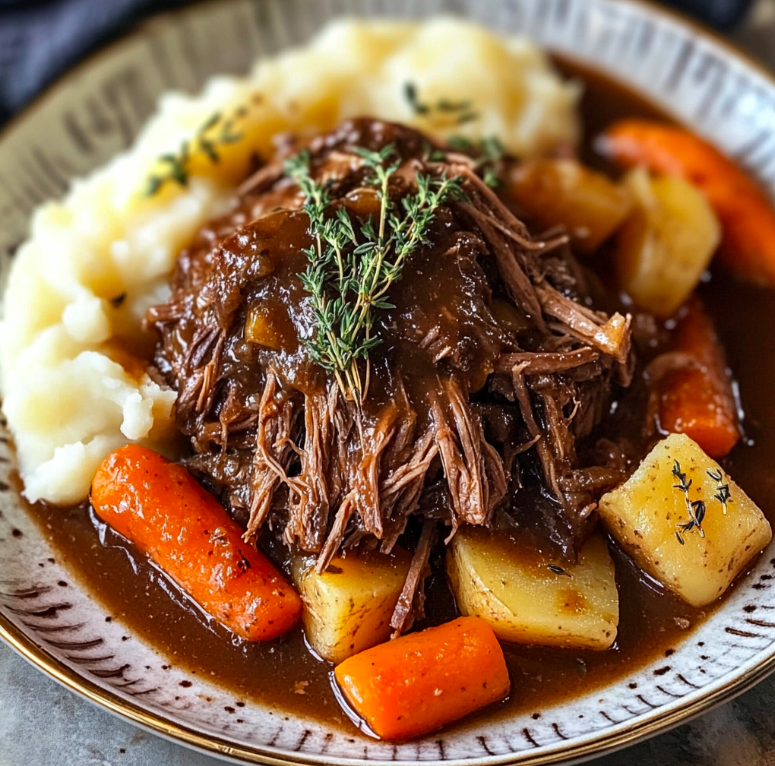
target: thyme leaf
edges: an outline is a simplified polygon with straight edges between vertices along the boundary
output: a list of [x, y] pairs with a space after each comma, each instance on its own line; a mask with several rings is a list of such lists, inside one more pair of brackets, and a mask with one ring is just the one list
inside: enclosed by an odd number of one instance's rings
[[[706, 506], [703, 500], [690, 501], [689, 492], [692, 485], [692, 480], [687, 478], [686, 473], [682, 472], [680, 462], [675, 458], [672, 473], [677, 482], [673, 487], [683, 492], [687, 511], [689, 518], [688, 522], [681, 522], [677, 524], [677, 528], [682, 532], [688, 532], [696, 528], [701, 537], [705, 538], [705, 533], [701, 526], [706, 513]], [[679, 532], [676, 532], [676, 536], [679, 542], [683, 545], [684, 541]]]
[[715, 498], [722, 506], [723, 514], [726, 515], [728, 508], [728, 503], [731, 502], [731, 495], [728, 483], [723, 483], [723, 479], [724, 479], [722, 471], [720, 469], [716, 471], [707, 470], [707, 474], [711, 479], [717, 483]]
[[485, 184], [493, 188], [498, 188], [501, 184], [499, 171], [504, 158], [507, 153], [506, 149], [496, 136], [492, 136], [476, 142], [462, 136], [453, 136], [448, 139], [449, 146], [454, 150], [476, 156], [474, 170], [480, 174]]
[[408, 80], [404, 85], [404, 96], [412, 109], [415, 115], [424, 117], [433, 118], [435, 113], [455, 115], [455, 123], [459, 125], [479, 119], [479, 114], [473, 110], [472, 102], [468, 99], [457, 101], [444, 97], [439, 98], [435, 103], [424, 102], [420, 100], [416, 84]]
[[[303, 151], [285, 162], [285, 173], [298, 184], [305, 196], [304, 210], [309, 218], [313, 244], [306, 252], [308, 267], [299, 277], [310, 299], [314, 318], [313, 334], [302, 340], [312, 360], [334, 375], [343, 394], [348, 399], [362, 402], [368, 393], [370, 372], [369, 352], [381, 342], [373, 333], [377, 312], [392, 308], [386, 293], [401, 277], [404, 265], [416, 250], [425, 243], [440, 206], [450, 199], [465, 199], [461, 178], [435, 177], [420, 173], [416, 175], [417, 191], [406, 195], [396, 204], [389, 194], [390, 179], [400, 165], [394, 146], [388, 145], [378, 152], [359, 147], [354, 148], [368, 171], [363, 183], [377, 190], [380, 206], [377, 217], [355, 218], [345, 207], [334, 205], [329, 189], [311, 176], [309, 152]], [[360, 375], [359, 361], [365, 362], [365, 376]]]
[[490, 167], [486, 167], [484, 171], [483, 176], [483, 181], [488, 187], [493, 188], [497, 188], [502, 184], [494, 168]]
[[[192, 140], [183, 141], [178, 152], [163, 154], [157, 159], [158, 171], [149, 175], [146, 185], [145, 196], [150, 197], [156, 195], [167, 183], [174, 183], [182, 187], [187, 187], [190, 179], [190, 164], [193, 157], [198, 154], [203, 154], [211, 163], [216, 164], [220, 161], [220, 151], [223, 146], [235, 143], [242, 139], [242, 134], [235, 130], [236, 117], [226, 117], [217, 111], [199, 128]], [[237, 115], [244, 116], [244, 110], [238, 110]]]

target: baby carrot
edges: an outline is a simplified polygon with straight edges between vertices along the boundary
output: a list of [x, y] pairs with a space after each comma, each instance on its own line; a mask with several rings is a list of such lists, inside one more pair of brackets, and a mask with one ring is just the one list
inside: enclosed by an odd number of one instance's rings
[[681, 176], [695, 185], [704, 193], [722, 224], [723, 234], [720, 256], [730, 270], [749, 281], [769, 287], [775, 287], [775, 211], [764, 192], [751, 177], [713, 146], [683, 129], [652, 121], [632, 119], [619, 121], [607, 129], [600, 139], [601, 150], [623, 167], [643, 165], [660, 174]]
[[491, 628], [478, 617], [463, 617], [451, 622], [381, 644], [346, 659], [335, 670], [336, 679], [347, 700], [379, 737], [394, 741], [406, 740], [435, 730], [507, 695], [511, 686], [502, 650]]
[[660, 390], [659, 417], [661, 428], [670, 433], [684, 433], [698, 443], [710, 457], [721, 458], [728, 454], [740, 438], [736, 406], [723, 352], [711, 320], [697, 297], [688, 303], [687, 312], [675, 330], [674, 350], [696, 361], [696, 367], [689, 367], [670, 373]]
[[128, 445], [117, 450], [107, 457], [98, 470], [92, 484], [91, 501], [97, 515], [146, 554], [211, 616], [241, 637], [250, 641], [268, 640], [286, 632], [297, 622], [301, 611], [300, 598], [266, 557], [242, 540], [240, 527], [229, 517], [219, 502], [192, 477], [184, 467], [171, 462], [152, 450], [138, 445]]

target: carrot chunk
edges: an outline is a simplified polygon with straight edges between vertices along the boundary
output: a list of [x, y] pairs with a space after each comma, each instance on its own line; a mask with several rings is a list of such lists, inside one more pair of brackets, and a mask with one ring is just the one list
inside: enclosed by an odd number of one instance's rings
[[138, 445], [127, 445], [110, 454], [99, 468], [92, 484], [91, 499], [96, 514], [116, 531], [132, 542], [152, 560], [209, 614], [240, 637], [250, 641], [268, 640], [285, 633], [297, 622], [301, 612], [301, 600], [271, 562], [252, 546], [243, 542], [240, 527], [230, 518], [217, 500], [198, 484], [184, 467], [171, 462], [152, 450]]
[[435, 730], [507, 695], [510, 688], [510, 681], [502, 650], [492, 630], [485, 621], [475, 617], [463, 617], [451, 622], [381, 644], [345, 660], [335, 670], [336, 679], [347, 700], [377, 735], [384, 739], [395, 741], [407, 740]]
[[695, 297], [688, 303], [686, 313], [675, 330], [674, 350], [696, 361], [696, 365], [670, 373], [660, 389], [659, 418], [661, 428], [669, 433], [683, 433], [694, 439], [711, 458], [721, 458], [728, 454], [740, 438], [736, 406], [723, 352], [711, 320], [699, 299]]
[[691, 182], [704, 193], [723, 226], [723, 237], [719, 255], [727, 268], [744, 279], [764, 286], [775, 287], [775, 211], [765, 193], [751, 177], [709, 143], [680, 128], [646, 120], [633, 119], [616, 122], [601, 135], [600, 148], [613, 160], [623, 167], [644, 165], [654, 172], [682, 177]]

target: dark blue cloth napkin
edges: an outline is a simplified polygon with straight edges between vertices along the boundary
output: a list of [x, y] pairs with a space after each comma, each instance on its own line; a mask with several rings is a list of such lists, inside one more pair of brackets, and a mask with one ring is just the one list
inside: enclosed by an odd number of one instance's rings
[[0, 123], [6, 120], [60, 74], [95, 49], [126, 32], [141, 19], [153, 13], [187, 4], [186, 0], [0, 0]]
[[[191, 0], [0, 0], [0, 125], [61, 73], [91, 51], [130, 29], [136, 22], [150, 14], [187, 4]], [[699, 17], [707, 23], [727, 30], [744, 15], [753, 0], [671, 0], [668, 4]]]

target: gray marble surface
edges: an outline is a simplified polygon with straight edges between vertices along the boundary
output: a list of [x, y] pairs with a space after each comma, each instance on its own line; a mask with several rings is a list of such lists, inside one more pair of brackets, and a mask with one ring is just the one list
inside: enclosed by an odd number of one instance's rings
[[[220, 762], [149, 734], [74, 695], [29, 665], [4, 644], [0, 644], [0, 766], [201, 766], [214, 766]], [[621, 752], [593, 761], [598, 766], [775, 766], [775, 680], [773, 676], [742, 696], [724, 706], [672, 731]], [[775, 70], [775, 0], [759, 0], [743, 28], [735, 34], [736, 41]]]

